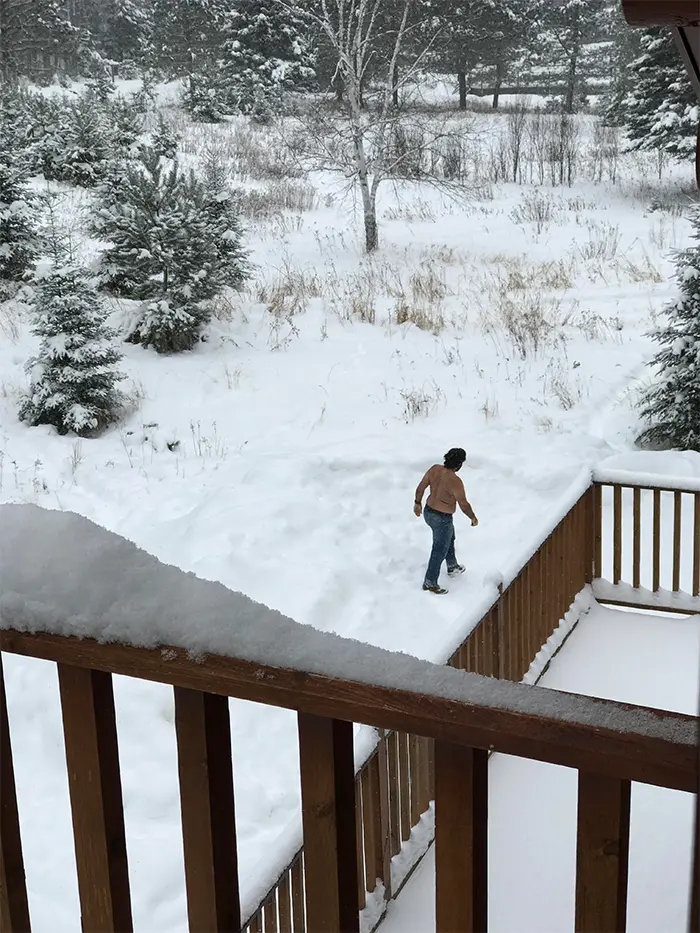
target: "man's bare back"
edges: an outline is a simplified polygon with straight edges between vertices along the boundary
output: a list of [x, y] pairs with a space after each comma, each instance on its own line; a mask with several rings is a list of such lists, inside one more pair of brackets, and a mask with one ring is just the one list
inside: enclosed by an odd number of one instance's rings
[[448, 514], [454, 514], [458, 505], [465, 514], [476, 524], [476, 516], [466, 497], [463, 481], [456, 475], [455, 471], [435, 463], [426, 473], [417, 488], [415, 499], [417, 504], [421, 503], [426, 489], [430, 487], [430, 494], [426, 504], [429, 509]]

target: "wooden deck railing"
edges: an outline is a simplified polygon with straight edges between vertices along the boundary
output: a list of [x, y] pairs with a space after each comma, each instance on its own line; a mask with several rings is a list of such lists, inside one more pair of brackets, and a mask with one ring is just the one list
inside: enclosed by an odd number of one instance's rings
[[669, 482], [656, 486], [648, 482], [620, 478], [616, 481], [595, 482], [596, 545], [595, 576], [609, 585], [597, 588], [606, 602], [689, 612], [700, 612], [700, 483]]
[[[360, 888], [357, 854], [357, 816], [352, 722], [361, 722], [396, 733], [421, 735], [434, 742], [436, 829], [436, 904], [438, 933], [469, 933], [487, 930], [487, 749], [579, 769], [575, 930], [581, 933], [625, 929], [631, 781], [698, 792], [697, 718], [520, 685], [455, 671], [440, 696], [351, 682], [214, 655], [193, 661], [182, 649], [152, 650], [59, 636], [0, 631], [0, 650], [53, 661], [58, 664], [83, 933], [127, 933], [132, 930], [125, 835], [111, 674], [118, 674], [171, 684], [174, 688], [188, 914], [191, 933], [234, 933], [241, 927], [227, 697], [236, 697], [298, 711], [305, 872], [298, 871], [262, 909], [262, 929], [282, 933], [358, 933]], [[3, 719], [2, 818], [0, 822], [0, 883], [3, 933], [29, 930], [9, 735]]]
[[[594, 491], [590, 487], [563, 517], [505, 589], [501, 589], [493, 604], [446, 663], [462, 670], [513, 681], [521, 681], [535, 657], [557, 627], [577, 595], [593, 578], [594, 546]], [[406, 732], [386, 732], [356, 774], [357, 851], [360, 907], [365, 908], [367, 897], [381, 885], [386, 900], [398, 893], [392, 889], [391, 859], [398, 854], [434, 798], [434, 750], [431, 738]], [[281, 915], [295, 886], [303, 886], [304, 860], [302, 846], [292, 860], [286, 865], [258, 908], [244, 926], [245, 933], [260, 933], [280, 929]]]

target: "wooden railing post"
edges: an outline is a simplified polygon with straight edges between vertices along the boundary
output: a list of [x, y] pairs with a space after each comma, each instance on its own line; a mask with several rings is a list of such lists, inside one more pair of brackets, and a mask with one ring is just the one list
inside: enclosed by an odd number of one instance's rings
[[377, 751], [377, 770], [379, 782], [379, 818], [381, 865], [381, 876], [385, 885], [384, 895], [386, 901], [392, 897], [391, 886], [391, 862], [390, 797], [390, 786], [386, 731], [380, 728], [379, 733], [380, 739]]
[[359, 933], [357, 846], [355, 812], [355, 791], [352, 723], [300, 712], [298, 716], [306, 892], [306, 917], [308, 933]]
[[115, 712], [111, 674], [59, 663], [58, 671], [81, 910], [83, 933], [129, 933], [132, 929], [131, 907]]
[[485, 933], [487, 926], [487, 828], [488, 806], [488, 751], [435, 741], [435, 792], [436, 933]]
[[592, 516], [593, 528], [594, 566], [593, 574], [594, 578], [600, 578], [603, 576], [602, 555], [602, 532], [603, 504], [602, 485], [596, 482], [593, 488], [594, 492], [593, 499], [593, 512]]
[[239, 933], [241, 925], [235, 823], [235, 815], [228, 699], [222, 696], [176, 687], [174, 691], [183, 839], [189, 926], [192, 933]]
[[580, 933], [624, 933], [626, 921], [630, 815], [630, 794], [631, 786], [629, 781], [579, 771], [575, 932]]
[[0, 930], [4, 933], [30, 933], [30, 922], [18, 812], [3, 670], [0, 654]]

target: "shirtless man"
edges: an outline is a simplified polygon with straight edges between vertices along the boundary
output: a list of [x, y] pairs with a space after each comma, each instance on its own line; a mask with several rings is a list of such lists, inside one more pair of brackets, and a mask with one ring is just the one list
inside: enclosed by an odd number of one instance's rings
[[[444, 560], [447, 564], [448, 575], [462, 574], [466, 568], [457, 562], [455, 551], [455, 536], [453, 518], [457, 503], [470, 520], [473, 527], [478, 525], [478, 520], [470, 504], [466, 498], [463, 482], [456, 474], [461, 468], [466, 459], [466, 452], [461, 448], [453, 448], [444, 456], [444, 466], [436, 464], [427, 471], [416, 490], [414, 512], [417, 517], [423, 515], [433, 534], [433, 545], [422, 590], [444, 595], [447, 591], [438, 584], [439, 573]], [[424, 511], [422, 507], [423, 495], [429, 486], [430, 492]]]

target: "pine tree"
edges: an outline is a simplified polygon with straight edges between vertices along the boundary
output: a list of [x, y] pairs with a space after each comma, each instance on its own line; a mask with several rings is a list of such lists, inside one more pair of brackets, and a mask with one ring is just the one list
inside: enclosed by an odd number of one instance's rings
[[165, 167], [157, 151], [143, 146], [138, 158], [124, 163], [115, 177], [116, 188], [106, 184], [102, 190], [100, 205], [93, 227], [95, 234], [110, 244], [102, 258], [105, 283], [119, 294], [144, 302], [142, 315], [129, 339], [165, 353], [192, 348], [211, 313], [209, 300], [225, 286], [237, 287], [246, 276], [247, 270], [233, 209], [220, 194], [190, 173], [184, 174], [176, 163]]
[[609, 38], [610, 6], [608, 0], [540, 0], [535, 11], [540, 24], [532, 51], [540, 59], [540, 70], [548, 73], [550, 82], [563, 88], [560, 105], [565, 113], [574, 113], [587, 92], [586, 69], [589, 47]]
[[694, 151], [699, 113], [697, 101], [690, 81], [670, 33], [664, 29], [644, 30], [641, 39], [641, 54], [630, 66], [635, 79], [624, 101], [625, 125], [631, 151], [646, 150], [662, 150], [678, 159], [684, 159]]
[[91, 188], [95, 186], [104, 176], [108, 163], [119, 140], [114, 133], [118, 128], [115, 120], [113, 128], [109, 126], [105, 111], [99, 104], [97, 98], [90, 94], [86, 94], [70, 106], [67, 116], [67, 124], [64, 130], [64, 148], [61, 154], [61, 164], [58, 170], [58, 177], [75, 185]]
[[153, 0], [151, 5], [153, 27], [151, 41], [153, 63], [171, 77], [181, 77], [211, 69], [220, 57], [222, 24], [225, 12], [229, 5], [227, 0]]
[[38, 356], [28, 361], [27, 368], [31, 381], [30, 389], [20, 408], [19, 418], [31, 425], [46, 424], [53, 425], [61, 435], [71, 431], [82, 437], [93, 435], [117, 419], [121, 408], [122, 397], [115, 384], [123, 377], [116, 367], [122, 356], [113, 344], [114, 333], [106, 326], [106, 313], [99, 298], [83, 270], [75, 266], [56, 264], [38, 278], [34, 302], [35, 320], [33, 331], [41, 340]]
[[67, 13], [66, 0], [1, 0], [0, 5], [0, 78], [5, 81], [13, 80], [22, 75], [47, 84], [57, 72], [73, 69], [78, 62], [82, 31], [72, 23]]
[[311, 89], [315, 80], [313, 56], [305, 38], [308, 29], [299, 15], [295, 15], [290, 8], [272, 0], [238, 0], [234, 9], [229, 12], [225, 20], [223, 50], [225, 77], [234, 107], [244, 113], [253, 112], [260, 101], [274, 101], [283, 91]]
[[177, 149], [179, 141], [179, 136], [175, 129], [164, 117], [162, 113], [158, 113], [158, 125], [151, 135], [151, 146], [160, 156], [169, 159], [174, 159], [177, 154]]
[[603, 97], [601, 108], [604, 122], [609, 126], [624, 126], [626, 113], [625, 100], [634, 87], [636, 77], [632, 64], [641, 54], [641, 30], [631, 29], [623, 17], [621, 9], [615, 9], [611, 17], [612, 53], [611, 60], [610, 83]]
[[228, 171], [216, 149], [208, 149], [204, 155], [204, 208], [208, 221], [211, 242], [217, 253], [217, 259], [209, 276], [209, 286], [213, 288], [212, 295], [226, 287], [237, 289], [243, 285], [250, 273], [247, 253], [242, 244], [242, 236], [238, 213], [228, 182]]
[[662, 347], [651, 363], [659, 369], [659, 380], [647, 391], [642, 404], [642, 415], [650, 425], [640, 437], [640, 442], [659, 447], [672, 447], [700, 451], [700, 211], [695, 213], [693, 238], [697, 243], [677, 255], [677, 279], [680, 295], [667, 309], [668, 324], [651, 335]]
[[0, 280], [20, 281], [28, 269], [35, 256], [37, 243], [36, 226], [36, 219], [27, 190], [24, 185], [26, 178], [17, 155], [11, 149], [3, 147], [2, 135], [0, 132]]

